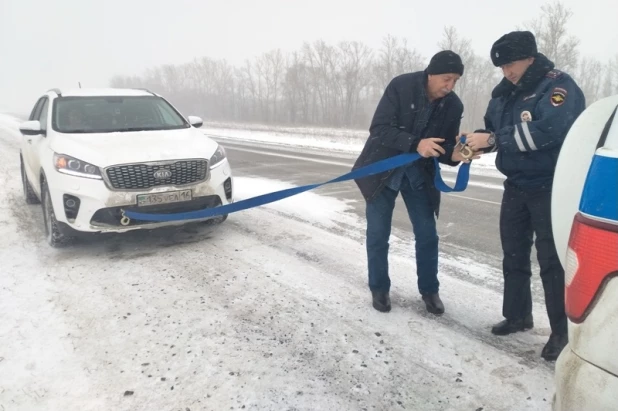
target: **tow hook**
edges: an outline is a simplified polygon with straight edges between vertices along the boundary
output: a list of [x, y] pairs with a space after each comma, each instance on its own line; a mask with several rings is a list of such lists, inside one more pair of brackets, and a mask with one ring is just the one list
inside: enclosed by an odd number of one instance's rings
[[120, 222], [120, 224], [124, 226], [128, 226], [130, 224], [131, 220], [131, 219], [124, 214], [124, 210], [121, 210], [122, 216]]

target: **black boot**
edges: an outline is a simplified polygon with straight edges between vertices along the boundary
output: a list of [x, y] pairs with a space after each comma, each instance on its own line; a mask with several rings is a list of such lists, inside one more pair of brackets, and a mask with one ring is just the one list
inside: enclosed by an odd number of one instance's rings
[[391, 309], [391, 304], [389, 294], [388, 292], [372, 291], [373, 307], [377, 310], [381, 312], [389, 312]]
[[554, 334], [552, 333], [547, 343], [544, 347], [542, 351], [541, 356], [547, 361], [556, 361], [558, 357], [562, 351], [568, 343], [568, 334]]
[[439, 315], [444, 313], [445, 309], [443, 304], [439, 296], [439, 293], [434, 293], [436, 294], [424, 295], [422, 297], [423, 301], [425, 302], [427, 311], [433, 314]]
[[506, 335], [520, 331], [524, 331], [533, 328], [533, 319], [532, 315], [528, 315], [523, 319], [510, 320], [508, 319], [504, 320], [497, 324], [492, 327], [492, 333], [496, 335]]

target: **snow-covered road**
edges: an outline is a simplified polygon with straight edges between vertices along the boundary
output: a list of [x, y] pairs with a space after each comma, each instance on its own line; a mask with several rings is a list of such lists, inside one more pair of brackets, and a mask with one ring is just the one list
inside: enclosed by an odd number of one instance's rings
[[[441, 318], [427, 314], [416, 292], [414, 260], [396, 251], [391, 258], [393, 311], [385, 315], [372, 309], [366, 283], [366, 265], [361, 221], [345, 201], [309, 192], [265, 207], [232, 214], [224, 225], [214, 229], [202, 226], [94, 238], [71, 248], [57, 251], [46, 246], [42, 233], [42, 217], [39, 206], [27, 206], [22, 198], [18, 158], [18, 134], [6, 117], [0, 120], [0, 410], [212, 410], [235, 409], [276, 410], [399, 410], [547, 410], [553, 394], [553, 365], [544, 363], [537, 355], [548, 334], [543, 306], [535, 305], [536, 330], [504, 339], [490, 335], [489, 328], [499, 317], [502, 299], [498, 292], [445, 273], [441, 275], [442, 294], [447, 311]], [[281, 188], [282, 184], [245, 171], [236, 180], [238, 199]]]

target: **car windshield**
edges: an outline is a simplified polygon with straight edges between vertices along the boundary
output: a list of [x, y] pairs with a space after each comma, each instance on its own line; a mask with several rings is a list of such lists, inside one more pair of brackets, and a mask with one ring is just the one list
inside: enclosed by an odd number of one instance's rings
[[156, 96], [97, 96], [95, 97], [59, 97], [54, 102], [52, 126], [55, 131], [66, 133], [90, 133], [136, 131], [182, 129], [191, 127], [174, 108], [163, 99]]

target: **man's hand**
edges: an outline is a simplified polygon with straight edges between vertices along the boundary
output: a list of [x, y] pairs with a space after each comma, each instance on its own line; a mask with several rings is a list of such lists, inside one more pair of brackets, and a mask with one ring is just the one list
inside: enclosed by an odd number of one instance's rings
[[477, 151], [489, 147], [488, 140], [491, 134], [487, 133], [471, 133], [466, 135], [466, 143], [472, 150]]
[[[457, 143], [454, 149], [453, 153], [451, 157], [451, 161], [456, 162], [462, 162], [467, 163], [471, 162], [471, 160], [480, 158], [480, 153], [476, 153], [475, 151], [474, 155], [470, 158], [465, 158], [461, 150], [460, 140], [460, 136], [456, 136], [456, 143]], [[467, 133], [463, 133], [464, 136]]]
[[421, 140], [417, 147], [417, 151], [421, 156], [426, 158], [431, 157], [438, 157], [442, 154], [445, 154], [445, 149], [438, 144], [445, 141], [443, 138], [427, 138]]

